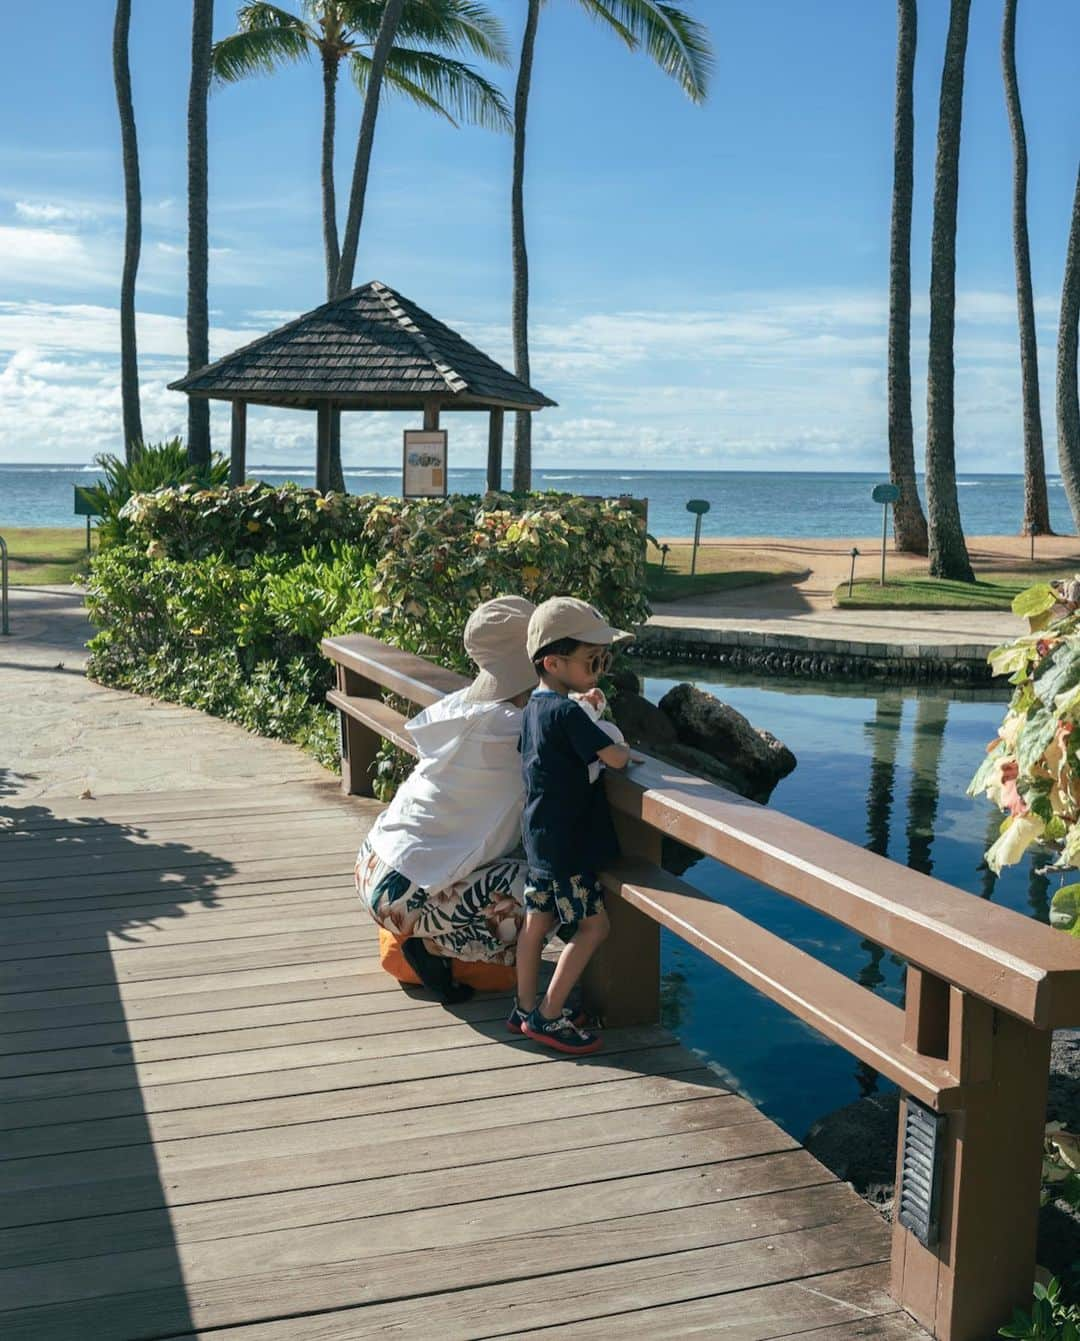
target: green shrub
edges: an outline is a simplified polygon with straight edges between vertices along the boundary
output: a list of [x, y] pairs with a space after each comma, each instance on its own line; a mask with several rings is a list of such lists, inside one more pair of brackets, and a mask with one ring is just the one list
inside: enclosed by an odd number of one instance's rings
[[228, 483], [229, 461], [215, 453], [207, 473], [201, 472], [189, 463], [185, 446], [178, 437], [159, 444], [147, 444], [141, 447], [130, 464], [123, 458], [110, 454], [99, 454], [93, 461], [105, 474], [105, 482], [84, 487], [84, 492], [94, 504], [101, 519], [97, 528], [100, 545], [121, 543], [129, 527], [123, 509], [133, 496], [172, 486], [187, 485], [220, 486]]
[[99, 631], [90, 643], [90, 673], [102, 682], [180, 702], [239, 722], [254, 731], [302, 743], [326, 764], [337, 764], [336, 724], [323, 699], [332, 679], [318, 642], [327, 635], [361, 631], [468, 674], [471, 668], [460, 642], [465, 622], [475, 605], [500, 593], [524, 594], [537, 602], [555, 594], [575, 594], [593, 602], [618, 626], [631, 628], [645, 619], [643, 537], [635, 515], [617, 502], [550, 495], [464, 497], [406, 502], [374, 496], [348, 497], [285, 486], [250, 485], [235, 489], [172, 488], [133, 497], [124, 510], [125, 542], [105, 549], [92, 561], [87, 607]]

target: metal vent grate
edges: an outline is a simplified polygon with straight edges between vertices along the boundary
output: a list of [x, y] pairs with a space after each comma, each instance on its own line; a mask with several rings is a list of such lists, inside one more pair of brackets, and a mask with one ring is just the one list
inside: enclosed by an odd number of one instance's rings
[[898, 1219], [924, 1246], [931, 1247], [938, 1241], [939, 1219], [941, 1140], [945, 1117], [936, 1113], [906, 1095], [906, 1108], [902, 1165], [900, 1170]]

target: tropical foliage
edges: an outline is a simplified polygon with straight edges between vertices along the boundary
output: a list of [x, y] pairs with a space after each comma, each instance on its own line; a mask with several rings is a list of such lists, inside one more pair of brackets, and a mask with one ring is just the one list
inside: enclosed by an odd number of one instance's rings
[[[986, 861], [994, 872], [1014, 863], [1035, 843], [1046, 847], [1054, 868], [1062, 871], [1080, 867], [1080, 578], [1069, 581], [1037, 584], [1015, 598], [1013, 611], [1028, 618], [1030, 633], [993, 650], [988, 658], [995, 673], [1008, 676], [1015, 688], [1004, 719], [967, 791], [970, 796], [986, 795], [1006, 813], [997, 837], [986, 853]], [[1060, 888], [1051, 905], [1053, 921], [1080, 936], [1080, 883]]]
[[1080, 1307], [1067, 1301], [1058, 1278], [1052, 1278], [1045, 1286], [1040, 1283], [1034, 1284], [1032, 1309], [1030, 1315], [1017, 1308], [1010, 1323], [998, 1330], [1000, 1336], [1028, 1341], [1080, 1341]]
[[125, 542], [106, 549], [93, 560], [86, 604], [99, 631], [91, 643], [90, 674], [103, 682], [195, 706], [263, 733], [302, 742], [329, 765], [337, 761], [332, 718], [324, 703], [331, 668], [317, 650], [322, 636], [351, 631], [365, 632], [466, 673], [470, 668], [460, 642], [467, 616], [479, 602], [501, 593], [525, 594], [536, 600], [568, 592], [590, 599], [621, 627], [632, 627], [648, 616], [644, 596], [644, 539], [637, 516], [619, 502], [557, 495], [460, 497], [404, 503], [375, 496], [322, 495], [293, 486], [208, 489], [188, 485], [131, 498], [122, 511]]
[[128, 523], [121, 513], [132, 496], [172, 486], [187, 485], [220, 486], [228, 480], [229, 463], [218, 454], [213, 457], [207, 471], [191, 465], [185, 446], [179, 437], [159, 444], [140, 444], [137, 454], [129, 461], [112, 454], [100, 454], [94, 461], [106, 477], [103, 483], [83, 487], [83, 492], [95, 506], [100, 519], [97, 529], [99, 545], [121, 543], [127, 533]]

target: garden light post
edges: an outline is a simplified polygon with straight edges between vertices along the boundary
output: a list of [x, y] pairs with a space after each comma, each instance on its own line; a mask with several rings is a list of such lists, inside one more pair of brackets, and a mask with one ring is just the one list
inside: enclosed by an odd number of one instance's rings
[[851, 565], [849, 577], [849, 599], [852, 597], [854, 576], [855, 562], [860, 553], [856, 546], [851, 548]]
[[692, 555], [691, 576], [696, 575], [696, 561], [700, 540], [702, 516], [710, 511], [710, 504], [707, 500], [693, 499], [686, 502], [686, 510], [695, 514], [695, 526]]
[[885, 558], [887, 539], [888, 511], [888, 505], [895, 502], [900, 492], [898, 486], [891, 484], [881, 484], [874, 487], [872, 494], [872, 501], [883, 504], [883, 518], [880, 585], [885, 586]]

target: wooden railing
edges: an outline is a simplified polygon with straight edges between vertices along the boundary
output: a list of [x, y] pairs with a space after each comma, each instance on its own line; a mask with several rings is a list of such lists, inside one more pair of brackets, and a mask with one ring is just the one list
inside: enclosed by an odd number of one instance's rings
[[[1080, 1024], [1080, 942], [652, 758], [623, 773], [608, 772], [605, 780], [624, 855], [602, 875], [613, 933], [590, 965], [585, 984], [588, 1005], [611, 1026], [657, 1021], [660, 983], [659, 929], [666, 927], [898, 1085], [903, 1093], [898, 1141], [898, 1207], [901, 1169], [908, 1171], [911, 1191], [936, 1205], [937, 1232], [918, 1235], [894, 1220], [891, 1289], [902, 1306], [943, 1341], [980, 1341], [1029, 1299], [1033, 1280], [1051, 1030]], [[900, 1009], [660, 867], [660, 847], [665, 834], [813, 908], [908, 961], [905, 1009]], [[342, 715], [342, 789], [370, 796], [370, 770], [383, 737], [414, 753], [402, 716], [380, 700], [384, 689], [423, 707], [468, 683], [464, 678], [362, 635], [324, 640], [323, 651], [336, 665], [337, 687], [327, 697]], [[903, 1149], [909, 1107], [916, 1103], [941, 1116], [932, 1187], [923, 1183], [929, 1164]]]

